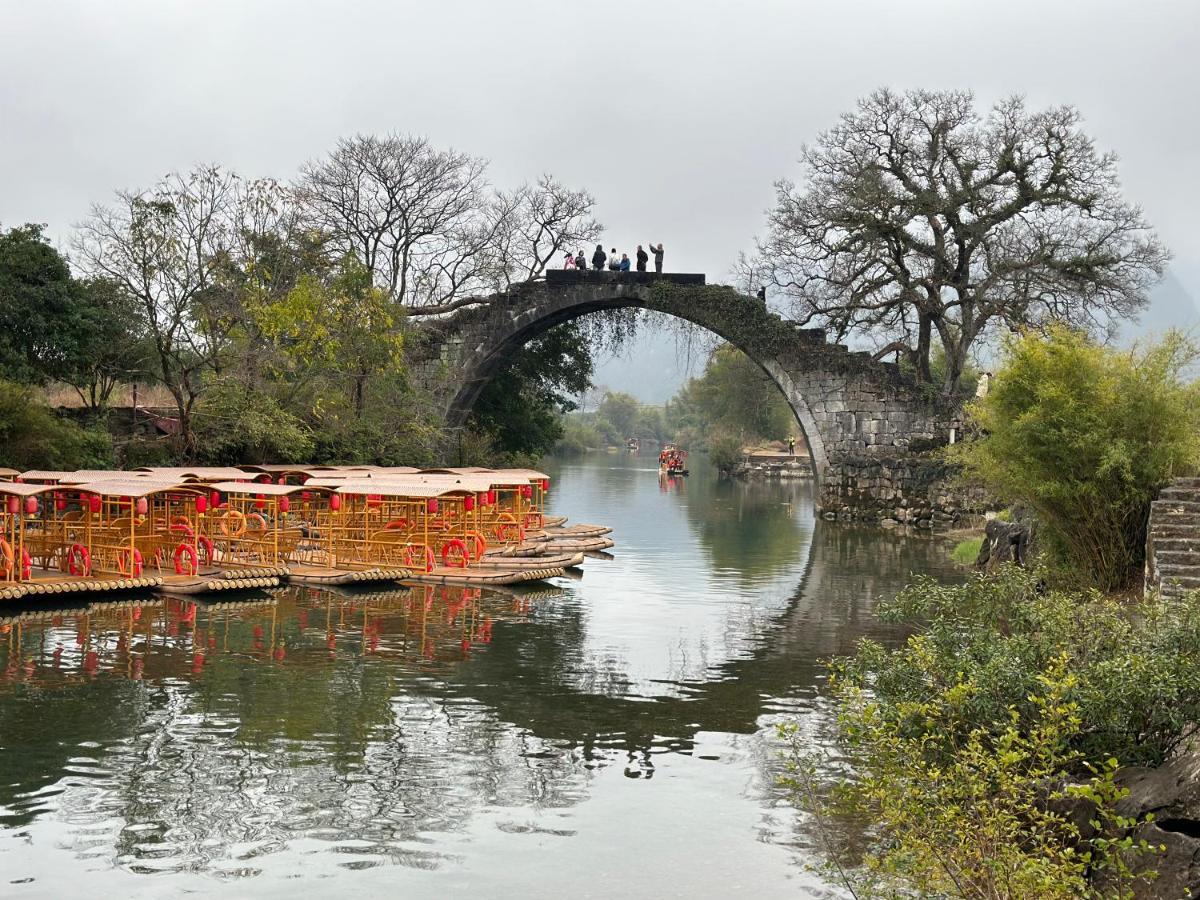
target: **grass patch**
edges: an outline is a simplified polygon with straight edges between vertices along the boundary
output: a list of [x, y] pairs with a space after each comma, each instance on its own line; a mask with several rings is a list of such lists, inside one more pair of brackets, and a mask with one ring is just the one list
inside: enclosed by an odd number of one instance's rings
[[950, 554], [953, 561], [961, 565], [972, 565], [978, 557], [984, 538], [980, 536], [961, 541], [956, 544]]

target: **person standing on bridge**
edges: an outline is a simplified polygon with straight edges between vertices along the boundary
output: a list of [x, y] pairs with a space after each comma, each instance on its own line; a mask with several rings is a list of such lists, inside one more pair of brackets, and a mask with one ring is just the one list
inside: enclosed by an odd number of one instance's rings
[[580, 248], [575, 258], [575, 266], [578, 271], [586, 271], [587, 267], [587, 263], [584, 251]]
[[627, 254], [622, 253], [619, 265], [619, 271], [624, 272], [630, 271], [631, 267], [631, 262]]
[[656, 274], [661, 274], [663, 269], [664, 248], [661, 242], [656, 246], [651, 242], [650, 247], [654, 256], [655, 270]]
[[620, 261], [617, 254], [617, 249], [613, 246], [608, 257], [608, 270], [615, 271], [619, 270]]
[[598, 244], [595, 251], [592, 256], [591, 262], [594, 270], [601, 270], [605, 267], [606, 255], [601, 244]]
[[568, 250], [565, 254], [563, 268], [565, 270], [574, 270], [576, 267], [576, 259], [573, 257]]
[[642, 246], [638, 244], [636, 254], [636, 267], [638, 272], [645, 272], [647, 268], [647, 264], [649, 256]]

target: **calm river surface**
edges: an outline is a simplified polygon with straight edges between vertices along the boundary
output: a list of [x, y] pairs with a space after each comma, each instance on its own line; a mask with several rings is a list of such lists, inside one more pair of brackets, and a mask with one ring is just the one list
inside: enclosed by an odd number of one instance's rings
[[552, 511], [615, 527], [613, 560], [589, 560], [582, 578], [518, 594], [425, 588], [362, 595], [290, 588], [225, 607], [158, 601], [123, 607], [64, 608], [14, 625], [11, 606], [0, 611], [0, 762], [0, 897], [328, 897], [724, 897], [744, 892], [766, 897], [833, 896], [804, 865], [813, 859], [806, 832], [774, 783], [782, 768], [773, 723], [797, 718], [817, 742], [829, 712], [819, 697], [823, 657], [850, 649], [860, 635], [889, 636], [870, 614], [877, 597], [894, 592], [912, 572], [948, 572], [942, 549], [927, 540], [818, 522], [809, 484], [721, 485], [695, 456], [691, 478], [660, 486], [655, 457], [620, 454], [552, 464]]

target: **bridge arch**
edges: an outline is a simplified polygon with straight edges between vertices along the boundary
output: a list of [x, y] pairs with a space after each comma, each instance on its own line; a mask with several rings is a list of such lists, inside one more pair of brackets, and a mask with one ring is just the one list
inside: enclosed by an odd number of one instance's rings
[[742, 351], [767, 374], [784, 395], [808, 442], [815, 476], [820, 484], [845, 456], [903, 451], [914, 438], [933, 438], [937, 428], [934, 413], [914, 385], [895, 365], [873, 361], [867, 353], [851, 353], [845, 346], [827, 343], [824, 330], [800, 328], [731, 288], [704, 285], [704, 276], [569, 271], [548, 273], [544, 280], [523, 283], [479, 306], [466, 309], [438, 323], [426, 343], [437, 350], [436, 360], [443, 384], [434, 394], [442, 398], [447, 426], [461, 428], [483, 389], [520, 347], [556, 325], [599, 311], [626, 308], [648, 309], [685, 320], [710, 331]]

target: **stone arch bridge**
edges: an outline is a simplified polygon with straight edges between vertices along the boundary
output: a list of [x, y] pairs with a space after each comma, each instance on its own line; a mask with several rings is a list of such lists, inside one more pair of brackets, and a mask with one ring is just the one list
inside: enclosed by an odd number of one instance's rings
[[625, 308], [647, 309], [681, 318], [710, 331], [741, 350], [767, 374], [785, 396], [807, 440], [824, 510], [850, 518], [889, 518], [912, 503], [933, 513], [939, 479], [913, 469], [915, 450], [946, 441], [946, 419], [899, 367], [829, 341], [823, 329], [802, 328], [770, 311], [761, 303], [728, 287], [706, 286], [704, 275], [552, 271], [543, 279], [518, 284], [484, 303], [423, 326], [415, 354], [421, 376], [439, 400], [449, 427], [461, 428], [484, 387], [520, 347], [555, 325], [598, 311]]

